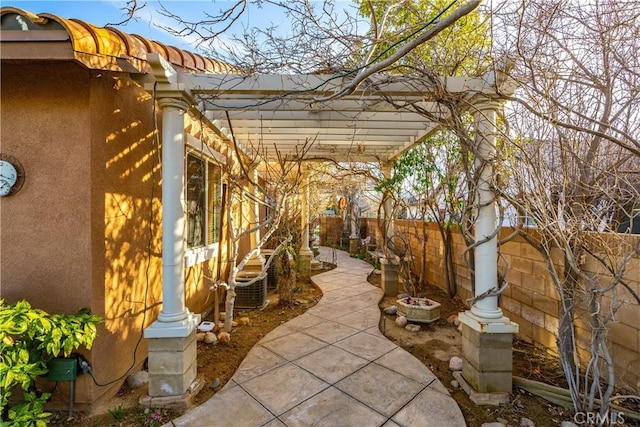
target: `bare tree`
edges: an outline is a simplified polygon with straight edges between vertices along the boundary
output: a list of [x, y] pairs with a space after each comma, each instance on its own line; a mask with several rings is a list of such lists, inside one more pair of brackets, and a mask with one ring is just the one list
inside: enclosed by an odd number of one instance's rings
[[[292, 199], [298, 196], [303, 174], [301, 167], [301, 162], [308, 144], [298, 153], [277, 156], [275, 160], [271, 158], [261, 158], [259, 144], [251, 149], [241, 152], [238, 146], [234, 146], [233, 161], [228, 161], [223, 170], [230, 202], [226, 206], [226, 228], [230, 251], [229, 256], [229, 274], [226, 282], [217, 281], [211, 289], [216, 290], [220, 285], [227, 289], [225, 326], [227, 332], [231, 332], [236, 291], [237, 286], [250, 286], [263, 279], [272, 262], [277, 258], [272, 255], [259, 273], [254, 278], [238, 283], [239, 274], [251, 260], [259, 256], [261, 251], [279, 229], [282, 222], [289, 219], [292, 214]], [[259, 232], [259, 240], [255, 241], [253, 247], [240, 259], [240, 241], [244, 239]], [[262, 218], [249, 208], [242, 208], [243, 201], [267, 207], [268, 215]], [[275, 255], [291, 242], [291, 235], [280, 234], [274, 250]], [[254, 171], [260, 167], [260, 180], [256, 179]], [[246, 215], [246, 211], [252, 211], [251, 215]]]
[[465, 199], [464, 194], [466, 190], [462, 173], [461, 153], [457, 139], [451, 133], [439, 132], [422, 143], [407, 152], [396, 162], [393, 178], [383, 181], [381, 187], [396, 186], [394, 193], [405, 195], [398, 199], [398, 203], [409, 205], [405, 209], [415, 209], [415, 212], [407, 214], [407, 218], [419, 221], [421, 226], [416, 225], [413, 236], [421, 246], [421, 263], [416, 269], [419, 273], [418, 281], [419, 287], [426, 283], [427, 238], [428, 240], [427, 221], [436, 222], [444, 247], [445, 281], [449, 295], [453, 298], [457, 293], [456, 274], [454, 260], [452, 228], [460, 225]]
[[[560, 358], [576, 410], [592, 411], [598, 400], [602, 416], [607, 413], [615, 384], [613, 362], [606, 338], [606, 325], [615, 319], [616, 311], [624, 300], [640, 301], [630, 285], [625, 270], [630, 260], [640, 254], [640, 246], [617, 232], [620, 221], [631, 218], [640, 201], [640, 180], [637, 171], [640, 152], [640, 65], [637, 53], [640, 49], [640, 3], [605, 1], [588, 2], [558, 1], [554, 2], [533, 0], [516, 4], [508, 4], [494, 17], [500, 54], [513, 60], [515, 66], [509, 74], [520, 86], [505, 117], [512, 131], [506, 136], [513, 150], [513, 161], [502, 172], [511, 184], [503, 194], [523, 215], [533, 219], [536, 225], [534, 229], [523, 229], [523, 235], [543, 256], [561, 300], [558, 346]], [[589, 354], [585, 361], [576, 342], [576, 324], [585, 322], [591, 332]], [[557, 249], [562, 253], [560, 262], [554, 255]]]
[[[287, 29], [277, 24], [247, 30], [221, 43], [220, 34], [238, 23], [250, 0], [237, 1], [228, 9], [215, 12], [199, 22], [187, 22], [168, 10], [164, 12], [178, 21], [177, 34], [198, 35], [214, 55], [233, 62], [247, 72], [331, 73], [343, 78], [343, 87], [317, 101], [333, 99], [350, 94], [371, 76], [389, 75], [399, 70], [414, 82], [417, 88], [432, 87], [430, 102], [438, 103], [439, 111], [423, 109], [420, 103], [406, 103], [390, 98], [385, 100], [398, 108], [415, 111], [453, 133], [460, 144], [462, 170], [466, 192], [461, 227], [470, 252], [483, 243], [472, 241], [473, 218], [481, 204], [476, 195], [478, 172], [491, 165], [504, 165], [490, 186], [538, 225], [536, 230], [518, 228], [544, 257], [562, 301], [557, 344], [576, 410], [592, 409], [598, 397], [604, 414], [616, 383], [604, 333], [607, 322], [613, 319], [622, 297], [638, 298], [626, 281], [625, 269], [632, 256], [638, 256], [638, 244], [627, 244], [616, 233], [618, 224], [630, 219], [638, 205], [638, 157], [640, 153], [640, 57], [640, 3], [636, 0], [621, 2], [613, 0], [538, 0], [493, 2], [491, 13], [483, 15], [489, 19], [493, 44], [478, 43], [476, 67], [463, 66], [457, 59], [465, 56], [458, 51], [452, 63], [442, 54], [420, 54], [416, 49], [446, 34], [454, 24], [479, 8], [480, 0], [445, 6], [415, 22], [390, 19], [396, 4], [364, 1], [357, 2], [369, 21], [363, 21], [361, 16], [341, 10], [333, 1], [314, 3], [302, 0], [279, 1], [257, 0], [251, 3], [280, 7], [292, 26]], [[449, 93], [438, 76], [442, 70], [463, 70], [468, 76], [481, 76], [498, 62], [497, 58], [513, 65], [504, 69], [520, 88], [513, 94], [503, 93], [501, 99], [513, 101], [502, 116], [502, 137], [497, 152], [485, 153], [478, 150], [472, 125], [473, 100]], [[574, 333], [579, 307], [585, 307], [591, 327], [591, 359], [582, 364], [576, 348]], [[593, 262], [610, 277], [605, 284], [585, 265]], [[553, 256], [558, 249], [563, 255], [559, 266]], [[615, 251], [607, 250], [609, 240], [619, 244]], [[603, 238], [597, 231], [612, 232]], [[474, 266], [468, 257], [472, 275]]]

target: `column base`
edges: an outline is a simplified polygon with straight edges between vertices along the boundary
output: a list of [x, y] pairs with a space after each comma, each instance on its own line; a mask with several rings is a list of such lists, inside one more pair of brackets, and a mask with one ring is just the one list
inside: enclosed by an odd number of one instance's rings
[[350, 255], [355, 255], [359, 252], [360, 248], [360, 239], [358, 236], [354, 237], [355, 236], [350, 236], [349, 239], [349, 251]]
[[179, 321], [165, 322], [157, 320], [144, 330], [144, 338], [166, 338], [187, 337], [196, 329], [197, 325], [201, 322], [201, 318], [200, 314], [195, 314], [187, 311], [187, 317]]
[[184, 394], [177, 396], [153, 397], [149, 395], [145, 395], [141, 396], [138, 403], [141, 407], [150, 409], [157, 408], [165, 408], [180, 411], [185, 411], [194, 406], [194, 400], [196, 396], [203, 388], [206, 382], [205, 377], [197, 377], [191, 384]]
[[397, 296], [399, 292], [399, 284], [398, 280], [399, 266], [392, 261], [387, 258], [383, 258], [380, 260], [381, 266], [381, 287], [383, 291], [385, 296]]
[[148, 338], [148, 371], [149, 375], [148, 394], [151, 398], [183, 396], [189, 389], [196, 377], [197, 371], [197, 351], [196, 334], [195, 329], [186, 337], [160, 338]]
[[311, 263], [313, 259], [313, 252], [309, 249], [301, 249], [299, 256], [299, 272], [302, 277], [306, 278], [310, 277], [311, 267]]
[[463, 364], [462, 375], [472, 389], [480, 393], [512, 393], [512, 362], [513, 334], [518, 332], [518, 326], [505, 317], [498, 319], [482, 319], [467, 311], [458, 315], [462, 326], [462, 352]]
[[498, 406], [502, 404], [510, 402], [510, 393], [504, 392], [483, 393], [475, 391], [469, 383], [465, 379], [462, 372], [458, 371], [452, 373], [465, 393], [469, 396], [469, 399], [477, 405], [484, 406]]

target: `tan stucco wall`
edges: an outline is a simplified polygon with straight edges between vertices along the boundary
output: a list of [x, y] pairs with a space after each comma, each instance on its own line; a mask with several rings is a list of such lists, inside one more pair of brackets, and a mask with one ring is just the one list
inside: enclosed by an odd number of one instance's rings
[[[115, 393], [128, 375], [141, 367], [147, 355], [147, 342], [142, 337], [143, 329], [155, 320], [162, 306], [161, 173], [161, 134], [156, 140], [153, 129], [161, 129], [161, 109], [154, 110], [152, 96], [125, 73], [89, 70], [75, 63], [58, 61], [2, 61], [1, 129], [0, 150], [19, 158], [26, 170], [26, 181], [20, 193], [0, 199], [0, 296], [8, 302], [24, 299], [50, 313], [73, 313], [86, 306], [106, 319], [98, 328], [98, 337], [91, 351], [81, 350], [92, 366], [98, 385], [87, 374], [77, 377], [75, 405], [78, 410], [95, 406]], [[210, 308], [214, 298], [208, 287], [218, 278], [226, 279], [230, 260], [228, 245], [223, 243], [221, 263], [215, 258], [185, 270], [185, 292], [187, 309], [199, 314]], [[191, 111], [185, 117], [186, 132], [203, 141], [229, 159], [233, 154], [219, 137], [202, 126], [204, 122]], [[62, 382], [57, 387], [52, 400], [67, 406], [69, 384]], [[240, 257], [248, 250], [248, 237], [241, 242]], [[53, 390], [53, 384], [44, 382], [42, 388]], [[238, 209], [249, 208], [249, 203], [239, 203]]]
[[[91, 75], [91, 90], [87, 108], [91, 115], [91, 162], [92, 178], [90, 183], [91, 199], [93, 280], [92, 306], [105, 316], [104, 328], [95, 345], [92, 357], [95, 375], [100, 384], [112, 382], [119, 388], [121, 381], [114, 381], [124, 375], [133, 365], [137, 370], [147, 357], [147, 341], [141, 337], [143, 329], [155, 320], [161, 308], [162, 297], [161, 222], [161, 187], [160, 148], [154, 137], [153, 102], [150, 95], [124, 74], [93, 71]], [[93, 401], [97, 399], [104, 388], [94, 389]]]
[[[150, 96], [127, 77], [119, 74], [90, 71], [71, 63], [36, 63], [15, 65], [2, 62], [2, 82], [1, 151], [19, 158], [26, 170], [26, 183], [18, 194], [0, 200], [1, 268], [2, 298], [13, 301], [25, 298], [34, 306], [52, 313], [72, 313], [83, 307], [90, 307], [92, 312], [106, 317], [92, 351], [86, 352], [97, 381], [110, 386], [96, 387], [88, 375], [81, 375], [76, 382], [76, 405], [94, 402], [115, 392], [125, 380], [123, 376], [131, 366], [140, 367], [146, 356], [146, 342], [141, 337], [143, 326], [154, 321], [161, 305], [161, 237], [160, 170], [152, 140], [152, 113]], [[62, 383], [55, 393], [63, 401], [68, 401], [68, 388]]]
[[90, 181], [90, 147], [88, 143], [90, 132], [90, 118], [86, 109], [88, 101], [88, 74], [79, 74], [77, 69], [48, 64], [41, 67], [19, 66], [2, 63], [1, 152], [18, 157], [26, 171], [26, 181], [21, 191], [14, 195], [0, 199], [2, 297], [10, 301], [25, 298], [44, 310], [69, 312], [90, 304], [91, 294], [85, 289], [91, 282], [91, 268], [88, 254], [91, 243], [90, 224], [90, 188], [84, 184]]

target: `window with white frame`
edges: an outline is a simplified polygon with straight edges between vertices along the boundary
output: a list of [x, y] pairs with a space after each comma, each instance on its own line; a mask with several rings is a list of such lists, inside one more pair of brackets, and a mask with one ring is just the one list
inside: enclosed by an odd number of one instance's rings
[[220, 230], [222, 186], [220, 167], [204, 155], [189, 151], [186, 157], [185, 177], [186, 185], [186, 237], [187, 249], [193, 249], [208, 246], [218, 242]]

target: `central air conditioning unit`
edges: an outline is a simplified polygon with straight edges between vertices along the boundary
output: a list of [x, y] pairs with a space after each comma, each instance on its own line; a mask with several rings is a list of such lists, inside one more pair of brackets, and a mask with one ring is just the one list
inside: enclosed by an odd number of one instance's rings
[[[237, 274], [236, 279], [237, 284], [235, 289], [236, 295], [234, 304], [236, 308], [255, 309], [262, 309], [268, 304], [267, 293], [267, 273], [250, 271], [242, 271]], [[249, 285], [242, 285], [256, 278], [258, 279], [255, 282]]]
[[268, 290], [276, 290], [278, 283], [278, 269], [279, 257], [280, 255], [275, 253], [275, 250], [267, 249], [260, 252], [265, 258], [265, 263], [269, 261], [273, 256], [273, 259], [267, 270], [267, 286]]

